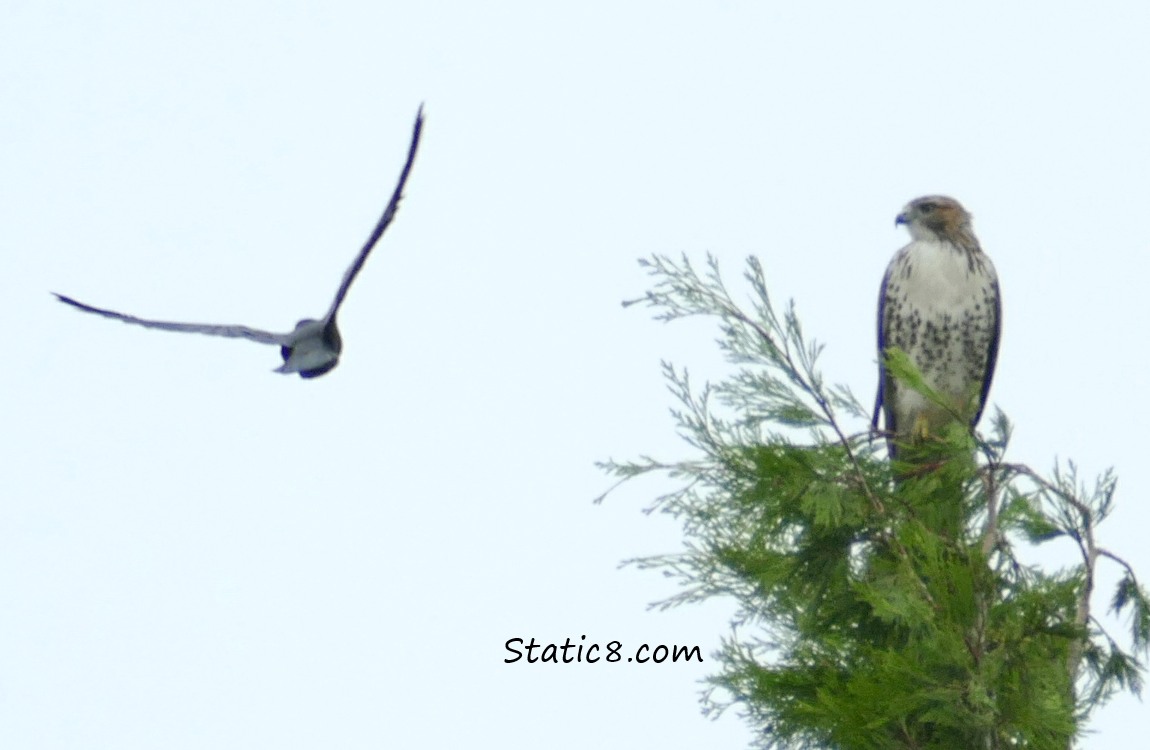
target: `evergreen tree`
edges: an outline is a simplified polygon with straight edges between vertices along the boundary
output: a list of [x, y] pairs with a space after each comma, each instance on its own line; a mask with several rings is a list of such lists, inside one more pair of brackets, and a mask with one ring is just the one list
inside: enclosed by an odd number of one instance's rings
[[[1098, 543], [1097, 527], [1111, 511], [1116, 479], [1109, 471], [1087, 488], [1072, 465], [1056, 466], [1050, 478], [1004, 459], [1011, 428], [1002, 412], [995, 414], [989, 440], [972, 434], [959, 423], [891, 468], [883, 436], [871, 434], [868, 412], [844, 385], [828, 385], [816, 366], [821, 346], [806, 339], [792, 303], [780, 316], [771, 303], [760, 264], [751, 258], [745, 276], [753, 291], [749, 311], [732, 301], [712, 257], [701, 276], [688, 261], [656, 256], [642, 262], [656, 282], [642, 299], [664, 322], [697, 315], [716, 317], [720, 329], [719, 346], [736, 370], [721, 382], [694, 387], [686, 370], [664, 363], [664, 374], [679, 405], [672, 412], [679, 431], [699, 455], [673, 464], [649, 459], [602, 464], [621, 480], [662, 471], [684, 482], [679, 489], [656, 499], [652, 506], [681, 520], [686, 536], [685, 553], [631, 561], [639, 566], [667, 571], [684, 586], [664, 607], [719, 596], [732, 596], [738, 607], [730, 636], [724, 640], [704, 703], [706, 714], [738, 706], [754, 729], [757, 746], [768, 748], [886, 749], [891, 748], [1070, 748], [1091, 714], [1119, 689], [1138, 693], [1150, 634], [1150, 602], [1129, 565]], [[1123, 571], [1109, 609], [1129, 617], [1126, 637], [1112, 637], [1092, 612], [1096, 568], [1105, 560]], [[1079, 553], [1076, 565], [1053, 573], [1023, 562], [1018, 553], [1056, 539], [1070, 539]], [[895, 376], [928, 398], [935, 398], [904, 354], [894, 351], [886, 362]]]

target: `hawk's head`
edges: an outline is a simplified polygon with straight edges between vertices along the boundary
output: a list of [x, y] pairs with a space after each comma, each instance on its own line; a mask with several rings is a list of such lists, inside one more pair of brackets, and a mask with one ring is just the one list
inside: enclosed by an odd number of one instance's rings
[[971, 216], [956, 200], [945, 196], [926, 196], [910, 201], [896, 218], [896, 225], [905, 224], [914, 240], [944, 239], [953, 241], [972, 236], [970, 224]]

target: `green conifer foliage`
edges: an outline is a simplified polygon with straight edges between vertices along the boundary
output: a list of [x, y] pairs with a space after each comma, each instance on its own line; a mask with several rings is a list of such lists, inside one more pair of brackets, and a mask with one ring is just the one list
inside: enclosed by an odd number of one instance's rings
[[[746, 716], [758, 747], [859, 749], [914, 748], [1069, 748], [1092, 713], [1119, 689], [1138, 693], [1150, 634], [1150, 602], [1127, 563], [1100, 545], [1096, 529], [1112, 508], [1116, 478], [1109, 471], [1087, 488], [1071, 463], [1047, 477], [1005, 459], [1011, 425], [1001, 412], [994, 416], [988, 439], [956, 424], [946, 434], [914, 448], [892, 468], [883, 437], [869, 430], [869, 413], [845, 386], [827, 384], [816, 365], [822, 346], [805, 337], [793, 304], [778, 313], [770, 300], [761, 266], [752, 257], [744, 277], [752, 292], [746, 309], [734, 302], [712, 257], [701, 275], [688, 261], [655, 256], [642, 262], [655, 286], [639, 300], [664, 321], [704, 315], [718, 322], [720, 347], [733, 369], [723, 381], [696, 387], [685, 370], [664, 363], [664, 374], [677, 403], [672, 417], [695, 455], [683, 461], [606, 462], [603, 467], [621, 480], [664, 471], [683, 484], [652, 504], [683, 522], [685, 552], [631, 562], [670, 573], [684, 588], [663, 607], [724, 595], [737, 601], [738, 610], [720, 651], [703, 708], [708, 714], [734, 706]], [[1111, 636], [1093, 610], [1096, 567], [1106, 561], [1123, 573], [1109, 608], [1129, 630]], [[1019, 559], [1031, 546], [1061, 542], [1076, 555], [1063, 570], [1044, 570]], [[906, 357], [895, 350], [886, 362], [896, 377], [930, 398], [929, 390]]]

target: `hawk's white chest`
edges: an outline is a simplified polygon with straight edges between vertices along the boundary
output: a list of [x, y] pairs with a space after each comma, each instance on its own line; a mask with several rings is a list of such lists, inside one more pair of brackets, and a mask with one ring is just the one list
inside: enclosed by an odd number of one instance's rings
[[970, 255], [945, 242], [934, 240], [916, 240], [902, 249], [891, 262], [889, 282], [901, 292], [904, 303], [931, 316], [961, 312], [980, 301], [986, 292], [988, 286], [997, 280], [991, 259], [980, 253], [973, 263]]
[[[990, 259], [981, 252], [969, 252], [947, 242], [931, 239], [918, 239], [897, 252], [888, 269], [883, 292], [882, 342], [885, 348], [896, 347], [907, 353], [933, 390], [960, 403], [979, 395], [990, 368], [998, 331], [998, 293], [996, 273]], [[907, 418], [928, 406], [921, 395], [893, 383], [894, 393], [887, 394], [898, 422], [906, 423]]]

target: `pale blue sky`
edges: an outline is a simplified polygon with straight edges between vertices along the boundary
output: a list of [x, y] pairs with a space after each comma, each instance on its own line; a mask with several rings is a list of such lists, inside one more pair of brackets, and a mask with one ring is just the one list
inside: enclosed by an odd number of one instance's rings
[[[721, 375], [709, 325], [662, 326], [618, 303], [648, 288], [635, 259], [653, 252], [718, 255], [735, 285], [747, 254], [760, 256], [778, 299], [795, 298], [808, 332], [826, 343], [825, 373], [869, 400], [874, 389], [874, 308], [882, 270], [907, 237], [892, 221], [904, 202], [925, 193], [950, 193], [967, 205], [1005, 293], [1004, 338], [991, 399], [1017, 422], [1013, 458], [1045, 468], [1059, 455], [1094, 473], [1114, 463], [1122, 476], [1117, 508], [1101, 539], [1150, 577], [1143, 431], [1150, 183], [1149, 7], [1143, 3], [687, 2], [9, 2], [0, 23], [0, 294], [7, 316], [0, 447], [7, 458], [0, 509], [0, 745], [31, 749], [443, 747], [497, 743], [506, 748], [745, 747], [751, 734], [733, 712], [715, 724], [698, 715], [698, 683], [715, 665], [504, 665], [503, 641], [512, 637], [700, 645], [708, 657], [728, 627], [724, 603], [657, 614], [644, 606], [675, 591], [660, 575], [616, 568], [622, 558], [679, 550], [682, 536], [671, 520], [638, 512], [667, 484], [633, 483], [600, 507], [590, 503], [610, 482], [592, 466], [595, 459], [691, 455], [673, 432], [659, 358]], [[367, 264], [340, 314], [346, 353], [335, 372], [312, 383], [274, 374], [278, 353], [255, 344], [134, 329], [65, 308], [48, 291], [146, 316], [284, 329], [323, 310], [395, 183], [418, 104], [426, 102], [425, 139], [397, 220]], [[1097, 717], [1084, 748], [1133, 747], [1146, 740], [1145, 707], [1122, 697]]]

